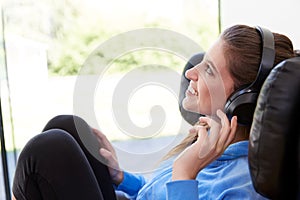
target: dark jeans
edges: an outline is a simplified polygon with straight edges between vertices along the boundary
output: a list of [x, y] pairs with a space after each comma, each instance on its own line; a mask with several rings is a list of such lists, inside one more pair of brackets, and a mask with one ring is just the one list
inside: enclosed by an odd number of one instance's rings
[[[57, 199], [66, 200], [86, 199], [91, 200], [115, 200], [116, 196], [107, 166], [94, 157], [86, 148], [80, 138], [79, 131], [84, 132], [86, 139], [90, 141], [96, 152], [98, 151], [99, 145], [88, 124], [81, 118], [69, 115], [62, 115], [54, 118], [48, 122], [42, 133], [36, 136], [29, 141], [23, 149], [18, 159], [13, 185], [13, 193], [18, 200], [34, 200], [38, 199], [53, 200]], [[76, 119], [76, 127], [74, 121]]]

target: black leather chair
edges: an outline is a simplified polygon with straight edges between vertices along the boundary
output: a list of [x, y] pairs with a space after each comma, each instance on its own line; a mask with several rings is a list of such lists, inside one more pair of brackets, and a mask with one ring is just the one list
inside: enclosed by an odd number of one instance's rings
[[189, 124], [193, 125], [199, 120], [200, 114], [188, 111], [183, 108], [182, 103], [183, 98], [184, 100], [186, 90], [188, 87], [190, 81], [185, 77], [185, 72], [189, 69], [195, 66], [200, 63], [203, 59], [204, 55], [205, 54], [201, 52], [192, 56], [186, 64], [184, 68], [182, 73], [181, 80], [179, 95], [179, 109], [184, 120], [188, 122]]
[[[264, 84], [260, 93], [254, 115], [253, 123], [251, 127], [249, 151], [249, 167], [254, 187], [259, 194], [271, 199], [300, 199], [300, 57], [296, 57], [284, 61], [279, 64], [271, 71]], [[179, 97], [179, 107], [183, 118], [192, 125], [197, 121], [200, 115], [184, 110], [181, 103], [184, 97], [189, 81], [184, 76], [185, 71], [201, 62], [203, 58], [204, 53], [200, 53], [193, 56], [184, 68]]]
[[249, 151], [249, 165], [254, 187], [261, 194], [272, 199], [300, 199], [300, 138], [300, 57], [296, 57], [284, 61], [277, 65], [271, 72], [267, 78], [260, 92], [255, 112], [251, 129]]

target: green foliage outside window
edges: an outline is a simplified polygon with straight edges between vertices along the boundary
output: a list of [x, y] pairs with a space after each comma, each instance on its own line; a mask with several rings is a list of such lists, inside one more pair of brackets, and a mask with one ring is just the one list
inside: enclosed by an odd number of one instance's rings
[[[215, 40], [218, 34], [217, 6], [212, 10], [207, 8], [207, 4], [213, 2], [205, 0], [201, 1], [197, 0], [181, 1], [183, 0], [172, 1], [168, 1], [170, 4], [183, 3], [183, 9], [179, 6], [173, 8], [183, 12], [178, 14], [178, 21], [176, 11], [171, 12], [173, 7], [166, 6], [159, 14], [155, 13], [155, 7], [148, 12], [138, 7], [147, 1], [129, 0], [127, 6], [126, 1], [82, 0], [43, 0], [37, 1], [29, 0], [19, 1], [15, 0], [6, 1], [3, 7], [6, 24], [6, 30], [7, 34], [13, 33], [46, 44], [47, 50], [49, 75], [76, 75], [87, 58], [101, 43], [118, 34], [139, 28], [154, 27], [167, 29], [179, 32], [191, 38], [197, 42], [205, 49]], [[122, 71], [139, 66], [146, 62], [143, 58], [157, 61], [154, 63], [176, 67], [183, 64], [174, 56], [163, 53], [159, 54], [154, 52], [149, 53], [143, 52], [135, 52], [114, 60], [114, 68], [113, 72]], [[105, 58], [105, 52], [103, 52], [104, 59], [109, 63], [111, 58]], [[158, 6], [162, 4], [157, 1], [151, 1]], [[158, 11], [163, 8], [157, 8]], [[167, 17], [163, 16], [164, 12]], [[134, 3], [139, 5], [131, 5]]]

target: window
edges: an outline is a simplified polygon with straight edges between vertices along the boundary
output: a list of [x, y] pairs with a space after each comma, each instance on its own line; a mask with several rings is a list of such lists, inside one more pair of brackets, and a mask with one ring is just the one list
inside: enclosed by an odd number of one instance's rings
[[[116, 57], [106, 57], [105, 52], [97, 52], [103, 45], [119, 37], [126, 36], [130, 32], [136, 33], [140, 30], [158, 30], [175, 35], [173, 44], [177, 44], [176, 37], [183, 36], [185, 40], [192, 41], [199, 45], [205, 50], [218, 35], [218, 8], [217, 1], [203, 0], [168, 0], [162, 1], [158, 0], [148, 1], [130, 0], [126, 1], [116, 0], [43, 0], [39, 1], [27, 0], [8, 0], [3, 3], [2, 11], [4, 23], [3, 38], [7, 48], [1, 52], [1, 60], [6, 59], [7, 63], [1, 63], [1, 90], [2, 110], [7, 153], [10, 164], [10, 183], [11, 183], [17, 155], [30, 138], [39, 133], [48, 120], [59, 114], [85, 114], [86, 105], [79, 106], [74, 109], [74, 102], [82, 95], [74, 96], [75, 91], [80, 93], [75, 86], [78, 81], [78, 76], [82, 71], [82, 67], [95, 62], [106, 62], [107, 71], [99, 80], [98, 68], [91, 69], [86, 75], [98, 78], [93, 97], [94, 104], [90, 106], [95, 113], [97, 124], [91, 123], [107, 133], [108, 137], [120, 151], [124, 151], [132, 155], [141, 152], [150, 154], [162, 150], [164, 146], [168, 146], [173, 140], [169, 138], [182, 134], [183, 130], [180, 125], [182, 120], [178, 108], [176, 96], [176, 90], [164, 83], [151, 84], [151, 77], [158, 77], [154, 73], [165, 74], [160, 80], [168, 79], [169, 75], [173, 72], [179, 77], [186, 59], [167, 49], [151, 48], [133, 49], [125, 51]], [[157, 133], [146, 135], [130, 135], [119, 125], [123, 122], [116, 123], [112, 110], [119, 111], [124, 108], [124, 104], [129, 118], [136, 127], [147, 127], [151, 122], [150, 113], [154, 110], [153, 118], [166, 114], [163, 128], [159, 128]], [[138, 68], [142, 69], [139, 73], [143, 77], [151, 76], [147, 84], [141, 83], [140, 87], [135, 87], [130, 93], [126, 93], [128, 99], [113, 102], [114, 89], [124, 80], [127, 86], [126, 77]], [[158, 39], [160, 35], [153, 39], [150, 34], [143, 37], [139, 35], [141, 42], [148, 41], [165, 42]], [[114, 47], [116, 51], [126, 47], [129, 43], [125, 40]], [[160, 140], [161, 147], [151, 146], [153, 139]], [[158, 109], [154, 105], [160, 105], [164, 112]], [[136, 166], [138, 170], [142, 170], [143, 166]], [[173, 88], [179, 87], [179, 80]], [[159, 115], [155, 117], [155, 109]], [[125, 164], [126, 158], [120, 162]], [[92, 57], [96, 52], [98, 57]], [[138, 146], [139, 150], [132, 147]]]

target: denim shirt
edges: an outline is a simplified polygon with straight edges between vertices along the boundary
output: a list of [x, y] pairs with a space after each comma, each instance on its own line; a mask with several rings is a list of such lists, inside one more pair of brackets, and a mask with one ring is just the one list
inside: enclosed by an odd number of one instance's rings
[[210, 199], [214, 200], [223, 199], [259, 199], [266, 199], [254, 191], [251, 179], [248, 164], [248, 141], [242, 141], [230, 145], [225, 151], [223, 155], [203, 169], [198, 173], [196, 180], [188, 180], [172, 181], [172, 159], [162, 165], [154, 177], [148, 182], [140, 175], [131, 174], [127, 172], [124, 172], [124, 180], [116, 189], [127, 193], [127, 197], [131, 199], [142, 200], [178, 200], [187, 199], [191, 200], [202, 199]]

